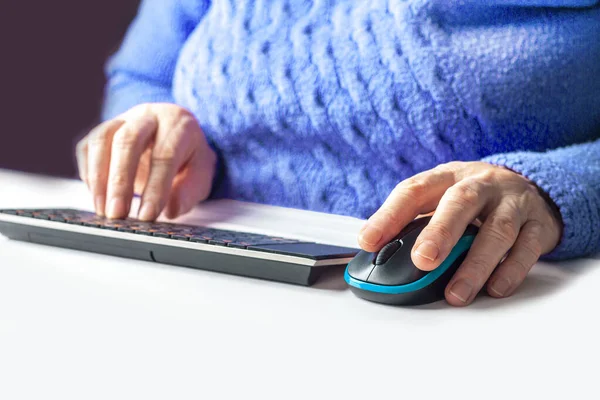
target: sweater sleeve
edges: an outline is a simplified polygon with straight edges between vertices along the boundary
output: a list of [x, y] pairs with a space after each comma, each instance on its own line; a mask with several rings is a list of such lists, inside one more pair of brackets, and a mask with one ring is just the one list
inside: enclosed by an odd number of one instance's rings
[[506, 6], [529, 7], [539, 7], [562, 8], [581, 8], [590, 7], [599, 4], [600, 0], [466, 0], [469, 2], [475, 3], [479, 5], [490, 6]]
[[138, 104], [149, 102], [173, 102], [172, 91], [172, 81], [179, 53], [186, 40], [197, 25], [208, 8], [210, 0], [142, 0], [135, 18], [129, 27], [127, 32], [119, 49], [109, 60], [106, 67], [106, 75], [107, 81], [102, 116], [103, 120], [110, 119]]
[[600, 139], [594, 141], [551, 150], [544, 153], [526, 152], [517, 152], [487, 156], [483, 161], [503, 166], [521, 174], [532, 181], [551, 198], [558, 208], [562, 217], [564, 228], [562, 236], [558, 245], [553, 251], [543, 256], [542, 259], [555, 260], [587, 256], [595, 253], [600, 252]]

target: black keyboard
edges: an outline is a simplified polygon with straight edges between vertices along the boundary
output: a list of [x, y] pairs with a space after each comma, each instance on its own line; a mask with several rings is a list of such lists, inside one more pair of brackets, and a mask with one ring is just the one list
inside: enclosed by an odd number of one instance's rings
[[317, 279], [325, 266], [345, 265], [358, 253], [356, 249], [245, 232], [219, 229], [190, 225], [161, 222], [143, 222], [135, 219], [111, 220], [86, 211], [71, 209], [12, 209], [0, 211], [0, 233], [12, 239], [60, 247], [202, 269], [311, 286]]

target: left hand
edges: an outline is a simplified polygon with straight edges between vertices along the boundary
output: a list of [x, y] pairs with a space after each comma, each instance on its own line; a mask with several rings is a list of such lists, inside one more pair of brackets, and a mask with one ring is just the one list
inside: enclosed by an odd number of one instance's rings
[[377, 251], [396, 236], [406, 225], [420, 215], [435, 211], [430, 222], [417, 239], [411, 253], [414, 264], [421, 270], [430, 271], [438, 267], [449, 254], [462, 235], [468, 225], [478, 219], [482, 224], [466, 258], [446, 287], [445, 296], [448, 303], [455, 306], [469, 305], [485, 285], [489, 294], [494, 297], [508, 297], [517, 289], [540, 256], [553, 250], [559, 242], [562, 231], [562, 223], [559, 213], [550, 202], [546, 200], [534, 184], [523, 176], [508, 169], [482, 162], [452, 162], [418, 174], [398, 184], [378, 211], [366, 222], [359, 235], [359, 243], [363, 250], [371, 252]]

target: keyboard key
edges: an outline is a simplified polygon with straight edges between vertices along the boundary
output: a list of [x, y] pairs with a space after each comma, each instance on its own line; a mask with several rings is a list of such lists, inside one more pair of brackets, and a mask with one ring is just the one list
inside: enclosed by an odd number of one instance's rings
[[183, 234], [186, 233], [190, 233], [194, 232], [194, 229], [191, 228], [175, 227], [171, 229], [173, 230], [171, 231]]
[[238, 243], [232, 242], [227, 244], [228, 247], [244, 249], [247, 249], [248, 245], [247, 243]]
[[178, 240], [187, 241], [191, 238], [187, 235], [175, 234], [170, 236], [172, 237], [170, 238]]
[[256, 251], [273, 251], [271, 245], [281, 245], [301, 243], [301, 241], [273, 236], [259, 234], [248, 232], [242, 232], [212, 228], [159, 222], [144, 222], [129, 218], [118, 220], [111, 220], [94, 214], [96, 213], [66, 209], [31, 210], [21, 209], [23, 210], [0, 210], [1, 213], [48, 220], [58, 223], [65, 223], [89, 227], [163, 238], [198, 243], [206, 243], [217, 246], [225, 246]]
[[[248, 245], [258, 245], [277, 244], [281, 242], [276, 240], [275, 240], [264, 237], [260, 238], [249, 239], [246, 239], [242, 241], [248, 243]], [[293, 242], [295, 241], [291, 241], [289, 242]]]

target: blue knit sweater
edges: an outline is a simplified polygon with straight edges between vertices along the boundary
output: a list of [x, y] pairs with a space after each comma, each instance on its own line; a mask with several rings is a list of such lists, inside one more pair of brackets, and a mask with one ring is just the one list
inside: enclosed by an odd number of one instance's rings
[[550, 196], [561, 212], [565, 229], [559, 246], [544, 258], [557, 259], [581, 256], [600, 251], [600, 7], [595, 0], [313, 0], [144, 0], [119, 50], [109, 61], [104, 118], [109, 119], [137, 104], [148, 102], [173, 102], [192, 110], [220, 158], [219, 172], [212, 198], [222, 197], [362, 217], [371, 216], [398, 182], [416, 173], [452, 160], [482, 160], [511, 168], [532, 180]]

